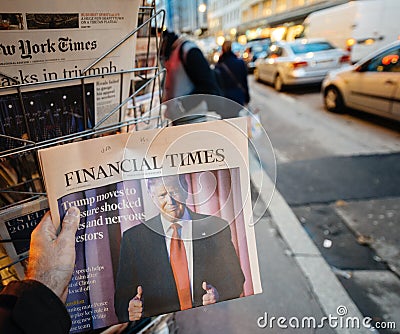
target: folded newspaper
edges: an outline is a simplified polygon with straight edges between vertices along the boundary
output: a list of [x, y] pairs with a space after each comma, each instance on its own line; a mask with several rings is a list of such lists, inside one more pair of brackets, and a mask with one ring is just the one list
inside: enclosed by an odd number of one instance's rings
[[48, 209], [47, 197], [39, 197], [39, 198], [23, 202], [0, 211], [0, 238], [3, 242], [4, 249], [7, 255], [5, 260], [2, 256], [2, 260], [0, 263], [1, 268], [10, 268], [8, 272], [0, 271], [1, 278], [4, 284], [5, 277], [9, 277], [10, 271], [12, 276], [15, 270], [16, 277], [13, 278], [23, 280], [25, 276], [25, 260], [28, 256], [31, 233], [40, 221]]
[[132, 315], [128, 310], [131, 299], [140, 299], [143, 304], [142, 317], [158, 315], [260, 293], [261, 287], [251, 205], [246, 120], [240, 118], [227, 121], [218, 121], [113, 135], [40, 150], [39, 155], [53, 220], [57, 227], [70, 206], [78, 206], [81, 218], [76, 237], [76, 266], [68, 290], [67, 307], [72, 319], [72, 334], [132, 320]]

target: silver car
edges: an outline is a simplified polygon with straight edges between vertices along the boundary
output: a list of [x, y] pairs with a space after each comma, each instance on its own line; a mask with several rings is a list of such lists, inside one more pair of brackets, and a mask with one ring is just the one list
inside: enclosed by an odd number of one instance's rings
[[278, 42], [271, 45], [267, 54], [257, 59], [254, 74], [256, 80], [263, 81], [273, 84], [276, 91], [282, 91], [285, 86], [290, 85], [313, 84], [321, 83], [326, 75], [331, 70], [336, 69], [349, 64], [350, 60], [350, 56], [346, 51], [334, 47], [327, 41], [323, 39], [300, 39], [292, 42]]
[[343, 112], [348, 107], [375, 114], [400, 121], [400, 41], [397, 41], [365, 58], [351, 67], [345, 70], [331, 72], [323, 82], [322, 89], [323, 96], [326, 109], [333, 112]]

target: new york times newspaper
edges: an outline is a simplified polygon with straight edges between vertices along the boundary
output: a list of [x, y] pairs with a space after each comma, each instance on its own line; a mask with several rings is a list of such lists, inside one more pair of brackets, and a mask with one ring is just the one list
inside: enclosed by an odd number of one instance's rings
[[[67, 307], [72, 319], [72, 332], [80, 332], [126, 321], [129, 298], [136, 296], [136, 285], [127, 288], [123, 285], [126, 280], [136, 282], [143, 287], [144, 306], [143, 311], [144, 317], [181, 310], [170, 295], [175, 288], [174, 281], [167, 279], [171, 274], [165, 237], [154, 223], [160, 215], [163, 200], [169, 196], [177, 201], [186, 203], [185, 214], [190, 213], [192, 221], [191, 233], [184, 245], [194, 254], [189, 262], [193, 300], [193, 307], [202, 305], [196, 302], [196, 290], [201, 292], [203, 279], [219, 291], [219, 301], [261, 293], [260, 278], [252, 215], [248, 166], [248, 145], [245, 118], [239, 118], [226, 121], [218, 121], [113, 135], [40, 150], [39, 155], [50, 207], [55, 224], [59, 225], [62, 218], [69, 207], [76, 206], [81, 210], [81, 218], [76, 238], [76, 266], [69, 288]], [[184, 199], [178, 195], [179, 189], [169, 190], [169, 180], [175, 176], [186, 184]], [[166, 193], [160, 193], [150, 185], [160, 181], [162, 190], [165, 181]], [[198, 253], [207, 254], [214, 248], [218, 250], [204, 261]], [[121, 245], [128, 236], [136, 239], [128, 245]], [[128, 256], [122, 249], [129, 248], [131, 252]], [[216, 271], [215, 276], [209, 275], [209, 271]], [[217, 279], [218, 273], [224, 273], [222, 278]], [[160, 305], [171, 298], [167, 305]], [[196, 217], [202, 217], [198, 223]], [[123, 300], [125, 294], [128, 301]]]
[[[0, 72], [6, 76], [0, 76], [0, 88], [10, 88], [1, 90], [1, 95], [17, 94], [11, 90], [17, 84], [26, 85], [24, 92], [29, 90], [29, 85], [48, 82], [48, 84], [35, 87], [35, 96], [26, 101], [26, 113], [41, 112], [45, 116], [45, 110], [49, 110], [55, 120], [66, 108], [70, 117], [75, 116], [73, 124], [83, 123], [84, 114], [81, 108], [82, 92], [81, 81], [73, 78], [85, 76], [96, 76], [85, 79], [86, 99], [89, 126], [93, 126], [129, 96], [129, 82], [134, 76], [128, 72], [121, 76], [118, 72], [135, 68], [135, 36], [124, 42], [102, 60], [88, 69], [94, 62], [127, 36], [137, 25], [139, 0], [121, 0], [117, 1], [99, 0], [67, 0], [57, 1], [45, 0], [32, 2], [21, 0], [3, 2], [0, 11]], [[1, 114], [16, 113], [17, 105], [13, 105], [12, 101], [7, 100]], [[106, 124], [113, 124], [119, 121], [118, 111]], [[61, 86], [71, 89], [59, 94], [55, 89]], [[2, 120], [3, 124], [8, 122]]]

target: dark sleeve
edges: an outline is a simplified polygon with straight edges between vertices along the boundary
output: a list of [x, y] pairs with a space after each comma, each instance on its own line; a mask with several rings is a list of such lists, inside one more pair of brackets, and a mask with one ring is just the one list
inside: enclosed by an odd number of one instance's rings
[[222, 220], [217, 220], [214, 222], [220, 226], [225, 226], [215, 236], [213, 239], [214, 267], [217, 268], [213, 273], [214, 277], [209, 277], [209, 283], [215, 286], [219, 294], [219, 300], [222, 301], [240, 297], [240, 296], [243, 291], [243, 286], [245, 278], [241, 268], [240, 263], [231, 239], [231, 231], [229, 225], [223, 220], [223, 225], [218, 223]]
[[217, 85], [216, 80], [212, 72], [208, 63], [200, 49], [196, 48], [192, 48], [186, 53], [185, 64], [185, 69], [189, 77], [195, 86], [195, 91], [191, 94], [203, 94], [220, 95], [219, 89]]
[[246, 64], [242, 61], [243, 72], [244, 78], [243, 83], [242, 83], [245, 90], [245, 100], [246, 104], [250, 102], [250, 97], [248, 85], [248, 76], [247, 74], [248, 72]]
[[135, 273], [135, 267], [133, 261], [131, 261], [133, 257], [133, 249], [132, 245], [134, 242], [130, 239], [128, 235], [129, 230], [124, 233], [124, 235], [121, 244], [121, 249], [120, 253], [119, 264], [116, 281], [115, 304], [115, 310], [118, 318], [120, 322], [125, 322], [129, 320], [128, 308], [130, 300], [135, 297], [136, 293], [137, 286], [137, 282], [135, 280], [137, 276]]
[[71, 326], [71, 319], [62, 301], [48, 288], [44, 285], [34, 280], [25, 280], [23, 281], [14, 281], [9, 283], [0, 294], [0, 333], [15, 334], [13, 333], [24, 334], [34, 334], [38, 333], [45, 334], [68, 334]]

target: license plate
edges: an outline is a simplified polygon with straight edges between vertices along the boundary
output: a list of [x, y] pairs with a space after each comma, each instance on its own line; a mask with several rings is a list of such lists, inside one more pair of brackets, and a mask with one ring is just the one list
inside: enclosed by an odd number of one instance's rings
[[323, 67], [327, 67], [331, 65], [335, 61], [332, 59], [328, 59], [326, 60], [320, 60], [315, 62], [315, 66]]

